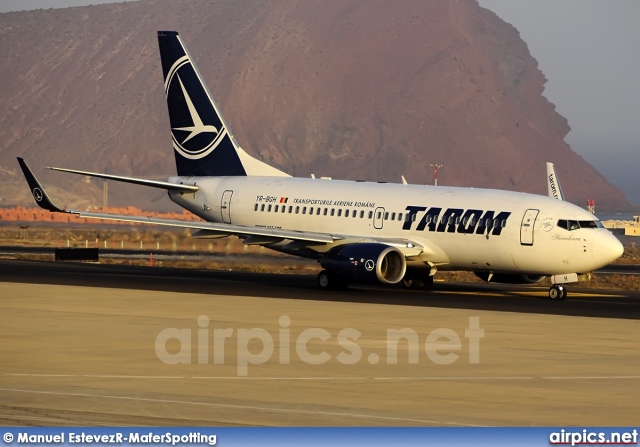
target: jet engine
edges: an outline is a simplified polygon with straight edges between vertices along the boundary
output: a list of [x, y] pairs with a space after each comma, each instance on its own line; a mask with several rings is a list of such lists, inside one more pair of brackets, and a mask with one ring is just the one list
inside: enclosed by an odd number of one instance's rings
[[381, 243], [356, 243], [339, 246], [332, 249], [321, 259], [321, 266], [331, 275], [344, 282], [354, 282], [393, 284], [400, 282], [406, 273], [406, 262], [404, 254], [396, 248]]
[[491, 275], [490, 272], [480, 271], [475, 271], [475, 275], [484, 281], [499, 283], [514, 284], [530, 284], [537, 283], [543, 280], [545, 276], [524, 275], [510, 274], [501, 274], [499, 273]]

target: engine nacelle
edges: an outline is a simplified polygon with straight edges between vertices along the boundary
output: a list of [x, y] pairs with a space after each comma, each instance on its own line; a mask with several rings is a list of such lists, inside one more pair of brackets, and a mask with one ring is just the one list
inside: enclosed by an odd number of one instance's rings
[[343, 280], [370, 283], [396, 284], [402, 280], [406, 271], [406, 262], [404, 254], [396, 248], [381, 243], [354, 243], [336, 247], [329, 251], [321, 260], [321, 266]]
[[513, 274], [499, 274], [501, 273], [494, 274], [489, 278], [490, 274], [489, 272], [479, 271], [475, 271], [476, 276], [485, 281], [498, 283], [515, 284], [530, 284], [537, 283], [543, 280], [546, 276], [521, 275]]

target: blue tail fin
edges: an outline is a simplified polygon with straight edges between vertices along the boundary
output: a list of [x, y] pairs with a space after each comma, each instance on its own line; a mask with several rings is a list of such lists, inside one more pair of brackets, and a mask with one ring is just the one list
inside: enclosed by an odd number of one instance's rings
[[239, 155], [237, 146], [229, 134], [227, 126], [178, 33], [174, 31], [158, 31], [158, 37], [172, 136], [178, 176], [245, 176], [247, 173]]

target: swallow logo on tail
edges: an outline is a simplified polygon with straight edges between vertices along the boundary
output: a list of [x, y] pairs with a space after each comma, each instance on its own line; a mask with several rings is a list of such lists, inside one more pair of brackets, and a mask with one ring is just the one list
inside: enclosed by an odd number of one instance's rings
[[217, 114], [190, 61], [186, 56], [175, 62], [168, 74], [165, 85], [165, 92], [172, 105], [170, 112], [170, 118], [172, 129], [173, 146], [182, 156], [194, 160], [203, 158], [210, 154], [218, 145], [226, 133], [223, 123], [218, 119]]

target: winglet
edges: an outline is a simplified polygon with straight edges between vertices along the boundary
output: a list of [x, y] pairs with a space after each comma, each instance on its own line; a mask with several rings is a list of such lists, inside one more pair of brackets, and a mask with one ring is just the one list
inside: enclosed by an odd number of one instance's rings
[[53, 204], [53, 203], [49, 198], [44, 189], [38, 181], [26, 163], [22, 158], [18, 157], [17, 159], [23, 172], [34, 198], [36, 202], [41, 208], [54, 212], [61, 212], [65, 213], [69, 211], [60, 208]]
[[563, 192], [556, 172], [553, 163], [548, 162], [546, 163], [547, 169], [547, 177], [548, 193], [549, 197], [564, 201], [565, 199]]

